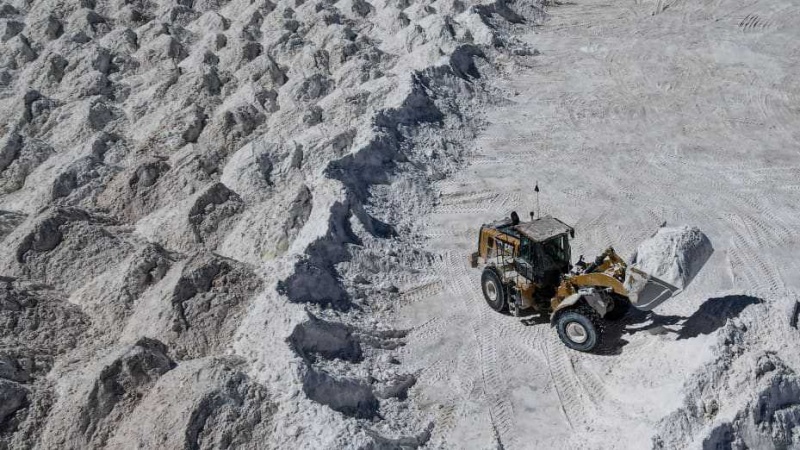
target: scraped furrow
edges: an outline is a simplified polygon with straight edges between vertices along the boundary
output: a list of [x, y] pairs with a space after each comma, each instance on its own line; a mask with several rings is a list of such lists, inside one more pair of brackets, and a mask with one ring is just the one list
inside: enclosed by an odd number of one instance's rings
[[750, 13], [741, 20], [738, 25], [743, 31], [760, 31], [764, 29], [769, 27], [769, 22], [761, 18], [756, 13]]
[[444, 287], [440, 279], [437, 279], [418, 285], [408, 289], [401, 293], [401, 297], [404, 301], [413, 302], [419, 301], [436, 295], [444, 291]]
[[442, 333], [443, 323], [442, 325], [443, 320], [439, 317], [434, 317], [413, 329], [410, 336], [411, 340], [428, 340], [434, 337], [438, 337]]
[[421, 233], [424, 238], [430, 239], [434, 239], [438, 240], [444, 238], [450, 239], [459, 238], [464, 238], [474, 234], [478, 231], [476, 230], [458, 230], [450, 229], [442, 227], [443, 228], [429, 228], [425, 231]]
[[469, 202], [460, 202], [440, 205], [435, 209], [436, 214], [471, 214], [491, 212], [501, 212], [517, 203], [520, 197], [518, 193], [482, 193], [479, 201]]
[[800, 21], [800, 14], [797, 10], [796, 5], [786, 4], [778, 4], [771, 2], [759, 2], [756, 6], [764, 8], [746, 14], [739, 20], [738, 25], [742, 32], [755, 32], [778, 31], [788, 28], [796, 27]]
[[498, 195], [497, 193], [489, 191], [480, 191], [476, 192], [461, 193], [455, 192], [446, 194], [442, 194], [441, 198], [437, 207], [438, 208], [455, 205], [468, 205], [471, 203], [478, 203], [495, 199]]
[[[536, 160], [536, 152], [514, 152], [512, 153], [508, 153], [501, 156], [489, 157], [490, 156], [481, 157], [477, 157], [472, 163], [473, 166], [491, 166], [514, 165], [521, 163], [531, 162]], [[528, 139], [524, 143], [524, 147], [534, 147], [537, 145]], [[513, 147], [517, 148], [518, 146]]]

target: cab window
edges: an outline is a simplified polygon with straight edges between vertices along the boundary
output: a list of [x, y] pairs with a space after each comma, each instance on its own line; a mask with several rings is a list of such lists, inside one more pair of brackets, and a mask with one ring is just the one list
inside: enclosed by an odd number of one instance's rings
[[531, 263], [534, 263], [534, 247], [529, 239], [523, 237], [520, 243], [519, 258]]
[[548, 258], [557, 263], [569, 263], [570, 254], [568, 241], [566, 235], [560, 235], [550, 239], [542, 243], [543, 250]]

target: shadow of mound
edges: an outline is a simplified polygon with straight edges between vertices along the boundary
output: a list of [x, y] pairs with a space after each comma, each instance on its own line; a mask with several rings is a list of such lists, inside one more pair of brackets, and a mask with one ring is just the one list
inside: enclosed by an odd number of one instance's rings
[[725, 325], [727, 321], [740, 315], [748, 306], [763, 303], [762, 299], [755, 297], [743, 295], [731, 295], [727, 296], [712, 298], [703, 303], [698, 310], [688, 317], [672, 315], [661, 315], [651, 312], [646, 312], [631, 308], [629, 313], [622, 319], [618, 321], [605, 323], [603, 344], [594, 353], [606, 355], [617, 355], [622, 353], [624, 347], [629, 341], [623, 338], [643, 331], [653, 335], [672, 333], [677, 334], [677, 340], [688, 339], [710, 334]]
[[677, 339], [687, 339], [710, 334], [723, 326], [730, 319], [739, 316], [748, 306], [763, 303], [762, 299], [754, 297], [742, 295], [732, 295], [710, 299], [702, 304], [699, 309], [686, 320], [679, 331]]

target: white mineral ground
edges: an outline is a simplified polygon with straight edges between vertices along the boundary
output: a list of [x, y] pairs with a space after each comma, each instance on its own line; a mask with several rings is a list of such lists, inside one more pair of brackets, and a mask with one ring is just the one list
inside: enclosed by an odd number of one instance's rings
[[[364, 448], [800, 448], [800, 331], [792, 327], [800, 245], [799, 58], [800, 6], [797, 2], [534, 1], [416, 0], [42, 0], [2, 0], [0, 15], [0, 449]], [[541, 187], [541, 210], [576, 227], [572, 253], [591, 259], [609, 245], [686, 289], [651, 313], [635, 313], [610, 328], [604, 347], [594, 355], [564, 348], [549, 324], [494, 313], [482, 302], [478, 270], [467, 265], [481, 223], [533, 209], [535, 182]], [[712, 255], [691, 243], [684, 225], [702, 230], [714, 248]]]

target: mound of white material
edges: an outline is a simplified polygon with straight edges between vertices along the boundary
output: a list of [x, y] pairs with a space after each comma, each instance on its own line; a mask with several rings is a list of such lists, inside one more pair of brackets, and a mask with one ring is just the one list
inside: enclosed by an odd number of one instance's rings
[[[683, 405], [657, 423], [652, 442], [654, 450], [682, 448], [725, 449], [800, 449], [800, 378], [796, 370], [798, 358], [796, 350], [800, 337], [785, 319], [785, 311], [794, 298], [768, 299], [763, 300], [764, 307], [747, 307], [747, 313], [728, 321], [719, 333], [712, 360], [687, 379], [685, 384]], [[724, 316], [725, 312], [719, 306], [729, 310], [757, 304], [763, 301], [754, 297], [731, 295], [709, 310]]]
[[689, 284], [714, 251], [709, 238], [696, 227], [679, 227], [661, 228], [654, 236], [640, 244], [633, 259], [633, 266], [677, 287], [682, 289]]
[[395, 238], [433, 204], [431, 184], [463, 164], [464, 149], [477, 130], [479, 108], [505, 95], [490, 83], [497, 63], [531, 52], [509, 34], [510, 28], [537, 23], [544, 16], [538, 0], [513, 8], [498, 0], [231, 0], [100, 2], [93, 0], [0, 1], [0, 448], [416, 448], [429, 440], [432, 420], [417, 410], [408, 392], [417, 379], [394, 357], [405, 335], [384, 325], [401, 294], [388, 275], [417, 276], [428, 257], [411, 241], [400, 248]]

